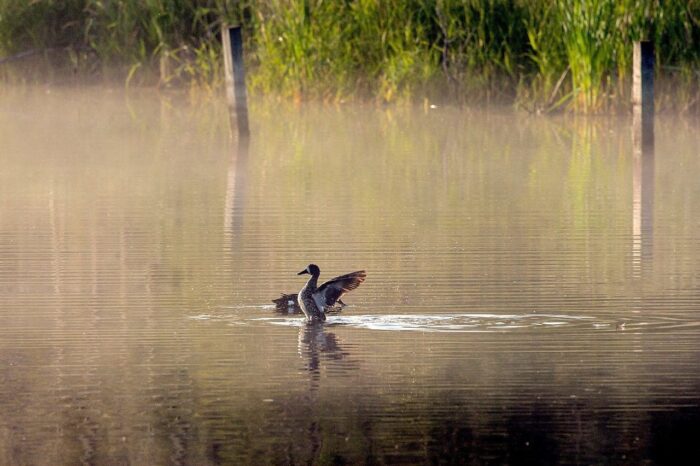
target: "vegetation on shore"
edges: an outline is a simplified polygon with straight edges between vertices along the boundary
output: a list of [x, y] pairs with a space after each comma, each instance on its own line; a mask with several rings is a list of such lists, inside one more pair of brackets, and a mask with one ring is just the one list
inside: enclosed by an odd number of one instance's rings
[[656, 47], [660, 108], [675, 106], [681, 112], [700, 113], [700, 0], [239, 0], [48, 0], [23, 2], [0, 0], [0, 76], [6, 79], [33, 79], [72, 73], [82, 77], [115, 77], [131, 83], [186, 84], [213, 88], [221, 84], [219, 29], [223, 22], [244, 24], [249, 85], [253, 92], [302, 99], [340, 100], [360, 97], [386, 102], [404, 99], [461, 102], [502, 102], [539, 112], [567, 109], [588, 113], [617, 111], [628, 106], [633, 42], [643, 37], [653, 41]]

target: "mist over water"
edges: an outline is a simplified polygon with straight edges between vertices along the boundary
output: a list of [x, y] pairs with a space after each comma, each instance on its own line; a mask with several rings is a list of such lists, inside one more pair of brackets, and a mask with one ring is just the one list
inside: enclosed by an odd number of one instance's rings
[[[667, 463], [697, 450], [700, 421], [700, 240], [699, 134], [691, 121], [658, 118], [654, 158], [635, 159], [628, 119], [531, 118], [493, 110], [304, 106], [298, 109], [252, 102], [250, 144], [230, 139], [224, 105], [207, 102], [194, 106], [174, 97], [114, 91], [25, 89], [0, 93], [0, 464], [140, 464], [343, 463]], [[270, 301], [283, 293], [297, 293], [305, 280], [295, 274], [312, 261], [321, 267], [321, 280], [356, 270], [367, 269], [367, 281], [342, 299], [350, 305], [320, 326], [306, 326], [298, 314], [276, 313]]]

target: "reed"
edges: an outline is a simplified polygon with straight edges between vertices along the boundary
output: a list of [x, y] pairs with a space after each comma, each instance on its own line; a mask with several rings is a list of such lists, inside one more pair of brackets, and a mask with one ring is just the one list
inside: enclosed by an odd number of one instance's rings
[[31, 51], [20, 59], [0, 61], [0, 75], [8, 77], [14, 68], [22, 79], [43, 79], [69, 70], [75, 75], [99, 79], [114, 76], [131, 84], [185, 85], [214, 90], [221, 84], [219, 29], [223, 21], [244, 24], [250, 91], [300, 100], [313, 98], [335, 101], [353, 98], [369, 98], [384, 102], [431, 99], [455, 102], [510, 102], [532, 111], [545, 112], [566, 109], [588, 113], [618, 111], [628, 103], [632, 42], [646, 36], [656, 44], [660, 88], [670, 92], [659, 97], [665, 107], [677, 106], [687, 112], [700, 112], [698, 73], [700, 66], [700, 0], [357, 0], [339, 1], [317, 0], [44, 0], [40, 2], [0, 1], [0, 57], [16, 57], [19, 53]]
[[595, 111], [604, 105], [603, 100], [610, 83], [611, 73], [616, 67], [615, 53], [621, 32], [616, 26], [615, 4], [607, 0], [558, 0], [558, 16], [562, 25], [562, 34], [568, 65], [571, 72], [574, 104], [585, 112]]

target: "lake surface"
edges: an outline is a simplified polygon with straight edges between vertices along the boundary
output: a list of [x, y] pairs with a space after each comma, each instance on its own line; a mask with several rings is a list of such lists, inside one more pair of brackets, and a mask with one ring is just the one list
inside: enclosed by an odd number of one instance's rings
[[[700, 139], [697, 122], [659, 117], [654, 153], [635, 158], [628, 119], [535, 118], [494, 110], [481, 112], [442, 108], [379, 109], [373, 106], [293, 107], [255, 102], [251, 112], [252, 138], [247, 146], [230, 137], [224, 107], [203, 98], [199, 104], [150, 92], [25, 88], [0, 92], [0, 464], [447, 464], [665, 464], [699, 453], [700, 415]], [[295, 274], [311, 262], [320, 265], [322, 279], [365, 268], [368, 281], [343, 298], [348, 306], [321, 326], [307, 326], [298, 314], [277, 313], [270, 300], [300, 290], [306, 279]]]

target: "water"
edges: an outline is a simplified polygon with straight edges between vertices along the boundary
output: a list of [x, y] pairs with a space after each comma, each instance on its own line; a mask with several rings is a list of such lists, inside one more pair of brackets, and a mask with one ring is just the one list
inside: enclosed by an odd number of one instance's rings
[[[655, 159], [635, 160], [627, 119], [530, 118], [499, 111], [459, 111], [447, 108], [382, 110], [369, 106], [291, 108], [259, 104], [252, 111], [253, 138], [247, 147], [229, 138], [225, 109], [206, 100], [192, 106], [182, 98], [96, 89], [82, 91], [29, 89], [2, 92], [0, 103], [0, 464], [231, 464], [596, 463], [670, 463], [687, 453], [697, 454], [700, 429], [700, 239], [700, 188], [698, 184], [700, 135], [694, 123], [663, 116], [657, 123]], [[343, 299], [350, 305], [319, 327], [306, 326], [298, 315], [276, 312], [270, 300], [299, 290], [305, 279], [295, 274], [312, 261], [322, 268], [321, 280], [363, 268], [368, 281]]]

